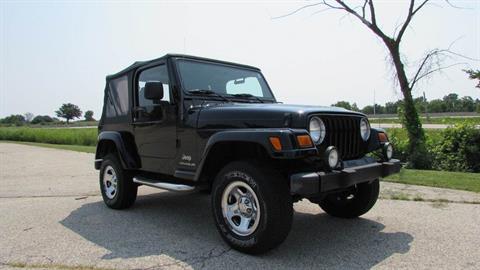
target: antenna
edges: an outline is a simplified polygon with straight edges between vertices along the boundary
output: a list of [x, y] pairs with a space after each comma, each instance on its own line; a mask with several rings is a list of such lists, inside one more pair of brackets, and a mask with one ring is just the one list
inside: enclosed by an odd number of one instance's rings
[[186, 36], [184, 36], [183, 45], [183, 53], [186, 54]]

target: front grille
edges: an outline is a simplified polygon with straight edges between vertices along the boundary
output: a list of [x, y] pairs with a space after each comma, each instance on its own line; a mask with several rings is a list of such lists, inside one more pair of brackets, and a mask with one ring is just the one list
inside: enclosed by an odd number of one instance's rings
[[361, 117], [357, 116], [333, 115], [320, 115], [319, 117], [322, 119], [326, 127], [326, 136], [320, 147], [326, 150], [326, 147], [333, 145], [337, 148], [343, 160], [348, 160], [362, 157], [366, 152], [367, 145], [360, 136], [360, 123]]

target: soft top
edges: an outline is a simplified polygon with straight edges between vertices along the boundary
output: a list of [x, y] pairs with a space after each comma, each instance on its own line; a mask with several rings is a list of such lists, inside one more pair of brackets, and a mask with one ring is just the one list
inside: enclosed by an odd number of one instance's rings
[[136, 61], [131, 65], [124, 69], [114, 74], [109, 75], [106, 77], [108, 81], [109, 80], [126, 74], [143, 66], [145, 66], [163, 59], [172, 58], [183, 59], [187, 59], [219, 63], [229, 65], [238, 66], [246, 68], [260, 71], [259, 68], [247, 65], [230, 62], [207, 58], [181, 54], [166, 54], [164, 56], [150, 60], [144, 61]]

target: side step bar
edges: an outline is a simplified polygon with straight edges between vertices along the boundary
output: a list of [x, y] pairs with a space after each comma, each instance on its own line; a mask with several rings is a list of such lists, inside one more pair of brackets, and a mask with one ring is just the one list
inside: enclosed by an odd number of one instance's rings
[[138, 177], [133, 177], [133, 182], [144, 185], [170, 191], [181, 192], [187, 192], [195, 190], [194, 186], [185, 185], [181, 184], [175, 184], [163, 182], [154, 182], [151, 180]]

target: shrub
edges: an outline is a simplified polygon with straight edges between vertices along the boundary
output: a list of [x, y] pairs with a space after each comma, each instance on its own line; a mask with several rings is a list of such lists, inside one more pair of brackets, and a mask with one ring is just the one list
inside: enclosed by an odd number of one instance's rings
[[434, 169], [453, 171], [480, 172], [480, 130], [475, 128], [473, 125], [465, 124], [461, 124], [451, 128], [448, 128], [442, 132], [442, 136], [440, 140], [434, 144], [432, 148], [433, 160], [433, 165]]
[[[390, 140], [394, 146], [394, 154], [393, 158], [398, 159], [402, 161], [407, 161], [408, 137], [406, 129], [396, 128], [392, 128], [387, 131]], [[430, 150], [433, 145], [442, 137], [442, 131], [434, 129], [425, 130], [426, 144], [427, 153], [421, 154], [424, 155], [421, 159], [426, 163], [431, 163], [432, 155]], [[426, 168], [427, 167], [431, 168], [431, 164], [427, 164]]]
[[53, 118], [47, 115], [43, 115], [45, 116], [37, 115], [31, 122], [31, 124], [41, 124], [50, 123], [54, 121]]
[[392, 144], [393, 144], [394, 148], [394, 154], [393, 158], [398, 159], [402, 161], [406, 161], [407, 157], [408, 142], [408, 138], [406, 133], [405, 130], [399, 129], [395, 128], [397, 129], [389, 129], [388, 132], [389, 139]]
[[22, 115], [11, 115], [0, 120], [0, 124], [9, 125], [21, 126], [25, 124], [26, 122], [26, 120], [24, 116]]

